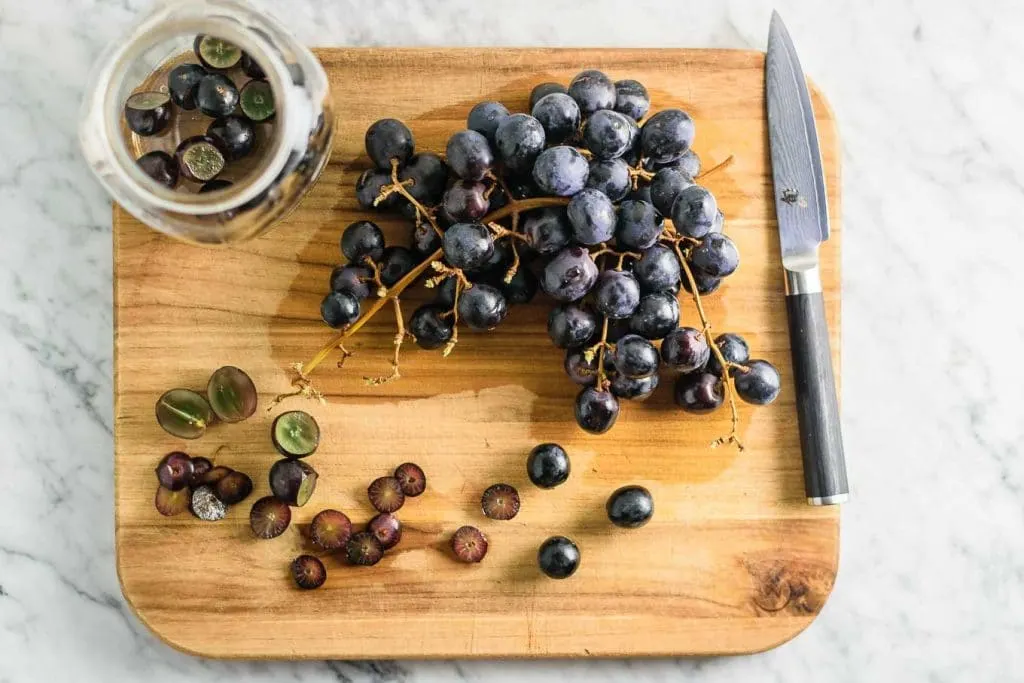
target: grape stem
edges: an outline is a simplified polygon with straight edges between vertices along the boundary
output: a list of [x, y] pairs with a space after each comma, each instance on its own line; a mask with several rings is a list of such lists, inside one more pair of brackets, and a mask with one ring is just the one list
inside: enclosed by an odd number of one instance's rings
[[723, 374], [722, 382], [731, 413], [731, 428], [729, 436], [717, 438], [711, 445], [715, 447], [729, 443], [734, 443], [739, 451], [743, 451], [744, 447], [738, 435], [739, 416], [737, 406], [732, 386], [729, 378], [728, 369], [734, 365], [726, 360], [719, 347], [713, 338], [711, 325], [705, 312], [694, 275], [679, 245], [679, 241], [674, 241], [673, 247], [682, 269], [688, 281], [692, 298], [702, 325], [702, 332], [711, 350], [722, 368]]
[[421, 216], [425, 217], [437, 235], [442, 236], [443, 232], [437, 223], [431, 211], [425, 207], [404, 188], [406, 184], [412, 185], [415, 184], [415, 179], [410, 179], [406, 181], [400, 181], [398, 176], [400, 164], [398, 160], [393, 158], [391, 161], [391, 174], [392, 184], [384, 187], [374, 203], [375, 206], [392, 192], [396, 192], [406, 198], [417, 211], [417, 219]]
[[406, 336], [412, 336], [406, 329], [404, 323], [404, 319], [401, 308], [400, 298], [396, 296], [391, 299], [394, 309], [396, 321], [397, 329], [394, 341], [394, 353], [392, 361], [392, 370], [390, 374], [385, 376], [371, 377], [364, 377], [364, 381], [371, 386], [377, 386], [388, 383], [396, 379], [400, 378], [399, 361], [400, 351]]
[[717, 172], [726, 168], [732, 164], [734, 160], [734, 155], [729, 155], [726, 159], [707, 170], [697, 175], [695, 179], [703, 179]]
[[606, 350], [608, 347], [607, 339], [609, 326], [609, 320], [607, 316], [603, 317], [601, 340], [597, 345], [599, 347], [597, 351], [598, 362], [597, 366], [596, 387], [600, 390], [606, 390], [610, 384], [605, 374], [604, 363]]

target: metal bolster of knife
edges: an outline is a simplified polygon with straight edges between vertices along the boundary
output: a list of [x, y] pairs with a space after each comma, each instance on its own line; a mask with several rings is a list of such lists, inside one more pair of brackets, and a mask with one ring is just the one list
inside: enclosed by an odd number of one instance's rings
[[787, 296], [795, 295], [821, 293], [823, 291], [822, 286], [819, 267], [816, 264], [807, 268], [799, 270], [793, 270], [785, 269], [785, 292]]

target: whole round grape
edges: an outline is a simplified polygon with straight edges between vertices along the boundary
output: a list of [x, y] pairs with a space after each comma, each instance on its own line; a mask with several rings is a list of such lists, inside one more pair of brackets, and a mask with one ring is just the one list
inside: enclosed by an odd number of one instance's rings
[[551, 310], [548, 319], [548, 334], [554, 345], [560, 348], [573, 348], [583, 346], [591, 342], [597, 334], [599, 326], [599, 320], [595, 313], [587, 308], [574, 303], [560, 305]]
[[469, 270], [478, 269], [485, 265], [494, 252], [494, 242], [492, 232], [485, 226], [478, 223], [457, 223], [449, 228], [444, 234], [442, 241], [445, 260], [453, 267]]
[[635, 333], [652, 340], [661, 339], [674, 330], [678, 324], [680, 311], [676, 296], [667, 292], [655, 292], [642, 297], [636, 310], [630, 318], [630, 329]]
[[424, 259], [434, 253], [437, 249], [441, 248], [441, 238], [429, 223], [423, 221], [418, 225], [413, 225], [411, 233], [412, 250], [420, 260]]
[[380, 169], [390, 171], [392, 160], [396, 160], [400, 165], [404, 165], [412, 155], [414, 147], [414, 140], [411, 132], [407, 126], [399, 120], [389, 118], [376, 121], [370, 126], [365, 135], [365, 147], [368, 155], [373, 163]]
[[477, 131], [467, 130], [457, 132], [449, 138], [446, 148], [446, 159], [448, 164], [455, 173], [464, 180], [477, 181], [482, 180], [494, 165], [494, 155], [486, 137]]
[[537, 157], [533, 167], [533, 178], [537, 185], [545, 194], [564, 197], [574, 196], [584, 188], [589, 174], [589, 163], [574, 147], [558, 145], [545, 150]]
[[562, 250], [545, 266], [541, 281], [542, 287], [549, 296], [561, 302], [570, 302], [579, 300], [592, 289], [598, 278], [598, 269], [588, 251], [580, 246], [572, 246]]
[[652, 495], [646, 488], [636, 485], [622, 487], [612, 493], [606, 504], [606, 512], [609, 519], [614, 525], [623, 528], [632, 529], [641, 527], [648, 523], [654, 512], [654, 504]]
[[594, 112], [588, 119], [584, 132], [584, 143], [597, 159], [614, 159], [620, 157], [628, 151], [633, 141], [633, 134], [628, 118], [624, 115], [608, 109]]
[[343, 328], [356, 321], [360, 314], [360, 303], [358, 298], [350, 292], [344, 291], [330, 292], [321, 302], [321, 315], [324, 322], [331, 327], [337, 329]]
[[609, 270], [601, 273], [594, 289], [595, 297], [595, 306], [598, 312], [611, 319], [622, 319], [630, 317], [638, 307], [640, 299], [640, 289], [638, 281], [632, 274], [624, 271]]
[[532, 483], [540, 488], [547, 489], [555, 488], [563, 483], [568, 479], [571, 469], [569, 457], [564, 448], [554, 443], [544, 443], [533, 448], [529, 454], [526, 467], [528, 476]]
[[657, 171], [650, 183], [650, 196], [655, 208], [664, 216], [671, 216], [674, 202], [682, 190], [694, 185], [692, 178], [686, 175], [678, 167], [667, 167]]
[[562, 93], [553, 93], [540, 99], [531, 108], [532, 115], [544, 128], [547, 144], [561, 144], [573, 138], [579, 128], [581, 121], [581, 113], [578, 105], [569, 95]]
[[389, 173], [376, 169], [368, 169], [361, 174], [356, 183], [356, 194], [358, 203], [363, 209], [384, 210], [395, 209], [399, 195], [395, 194], [390, 194], [378, 204], [374, 204], [383, 188], [391, 183], [391, 178]]
[[476, 221], [486, 215], [489, 209], [489, 200], [484, 196], [487, 188], [483, 183], [475, 181], [460, 181], [455, 183], [444, 193], [442, 206], [447, 218], [454, 223], [469, 222]]
[[442, 347], [452, 338], [454, 329], [452, 319], [448, 314], [451, 310], [446, 310], [438, 306], [428, 304], [418, 308], [410, 318], [409, 329], [415, 340], [417, 345], [424, 349], [431, 350]]
[[616, 243], [622, 249], [633, 251], [643, 251], [655, 245], [663, 233], [663, 221], [657, 214], [653, 205], [643, 201], [627, 200], [620, 203], [616, 231]]
[[613, 428], [619, 413], [619, 403], [617, 398], [609, 391], [593, 387], [587, 387], [580, 391], [575, 401], [575, 415], [577, 423], [584, 431], [593, 434], [602, 434]]
[[568, 349], [565, 357], [563, 366], [566, 373], [570, 380], [579, 385], [584, 386], [592, 386], [596, 383], [598, 360], [596, 354], [591, 360], [587, 360], [582, 349]]
[[528, 114], [513, 114], [502, 120], [495, 133], [495, 144], [500, 158], [505, 168], [513, 173], [525, 174], [531, 170], [536, 159], [544, 148], [546, 139], [544, 129], [538, 120]]
[[642, 291], [647, 293], [671, 291], [679, 286], [681, 275], [681, 268], [676, 255], [673, 250], [662, 245], [655, 245], [643, 251], [641, 259], [634, 264], [633, 272], [641, 286]]
[[508, 305], [504, 295], [497, 289], [489, 285], [480, 283], [462, 292], [458, 302], [459, 319], [474, 329], [483, 330], [489, 330], [494, 328], [502, 322], [507, 315]]
[[695, 132], [693, 121], [687, 113], [679, 109], [665, 109], [651, 116], [644, 124], [641, 131], [642, 154], [656, 163], [667, 163], [680, 158], [690, 147], [693, 141]]
[[636, 334], [628, 334], [620, 339], [615, 343], [614, 364], [618, 373], [627, 377], [634, 378], [646, 377], [656, 372], [660, 363], [658, 350], [650, 341]]
[[781, 386], [781, 380], [777, 369], [767, 361], [756, 359], [744, 363], [748, 371], [736, 370], [733, 379], [736, 391], [740, 398], [748, 403], [759, 405], [766, 405], [774, 401], [780, 392]]
[[[413, 184], [405, 186], [406, 191], [421, 203], [427, 206], [434, 206], [440, 202], [444, 194], [448, 179], [448, 168], [444, 161], [436, 154], [425, 152], [413, 156], [405, 166], [399, 172], [400, 181], [412, 180]], [[396, 202], [408, 201], [399, 196]]]
[[[718, 289], [722, 282], [722, 278], [715, 277], [707, 275], [697, 270], [693, 270], [693, 275], [696, 282], [698, 294], [704, 295], [712, 293]], [[682, 288], [692, 294], [692, 290], [688, 278], [682, 277]]]
[[727, 236], [721, 233], [709, 233], [690, 253], [690, 262], [693, 267], [708, 276], [718, 278], [726, 277], [734, 272], [739, 266], [739, 252], [734, 242]]
[[603, 192], [590, 188], [585, 188], [572, 197], [567, 210], [569, 221], [572, 226], [575, 239], [582, 244], [591, 246], [610, 241], [614, 236], [616, 220], [615, 208], [610, 199]]
[[724, 392], [721, 379], [712, 374], [704, 372], [696, 372], [681, 375], [677, 378], [674, 393], [675, 402], [685, 411], [698, 414], [711, 412], [721, 406], [724, 401]]
[[629, 173], [629, 167], [622, 158], [607, 160], [596, 160], [591, 161], [586, 187], [595, 189], [605, 194], [613, 202], [619, 202], [629, 194], [631, 187], [631, 181]]
[[[676, 230], [679, 234], [697, 239], [702, 238], [710, 232], [715, 221], [718, 209], [715, 197], [704, 187], [692, 184], [686, 187], [680, 188], [673, 203], [669, 214]], [[652, 187], [652, 200], [655, 193]]]
[[550, 82], [546, 82], [537, 85], [531, 91], [529, 101], [529, 109], [532, 110], [538, 101], [549, 94], [556, 93], [568, 94], [567, 88], [559, 83]]
[[659, 383], [659, 375], [655, 373], [646, 377], [640, 378], [630, 378], [621, 374], [617, 374], [611, 381], [610, 389], [613, 395], [617, 397], [629, 400], [642, 401], [651, 396]]
[[340, 245], [341, 250], [346, 259], [351, 263], [360, 263], [365, 257], [378, 261], [382, 258], [385, 246], [385, 242], [383, 234], [379, 227], [374, 223], [369, 221], [358, 221], [349, 225], [342, 234]]
[[[725, 333], [715, 338], [715, 342], [726, 361], [742, 365], [748, 361], [750, 353], [748, 344], [740, 335], [732, 333]], [[716, 355], [712, 354], [707, 365], [707, 371], [720, 377], [723, 376], [722, 367]], [[735, 376], [736, 369], [729, 369], [729, 376]]]
[[650, 107], [650, 97], [644, 85], [635, 80], [628, 79], [618, 81], [614, 84], [616, 96], [614, 110], [631, 118], [636, 121], [641, 120], [647, 113]]
[[588, 117], [596, 111], [612, 109], [615, 104], [616, 94], [614, 84], [605, 74], [597, 70], [587, 70], [580, 73], [573, 78], [568, 88], [568, 93], [578, 104], [583, 117]]
[[330, 291], [347, 291], [361, 301], [371, 294], [370, 286], [373, 281], [373, 273], [368, 267], [355, 265], [337, 266], [332, 272], [330, 279]]
[[542, 209], [531, 211], [527, 213], [522, 225], [523, 234], [527, 239], [527, 244], [540, 254], [547, 255], [556, 253], [568, 246], [572, 239], [572, 229], [565, 209], [561, 207], [548, 207]]
[[683, 373], [691, 373], [704, 370], [712, 354], [706, 338], [700, 330], [690, 327], [682, 327], [672, 331], [663, 339], [661, 347], [661, 356], [666, 365], [673, 369]]
[[532, 271], [520, 266], [509, 282], [504, 282], [504, 272], [498, 272], [496, 285], [510, 305], [520, 305], [528, 303], [534, 298], [539, 288], [539, 282]]
[[477, 104], [471, 109], [467, 119], [467, 128], [483, 135], [487, 140], [493, 144], [495, 131], [502, 120], [509, 115], [509, 111], [501, 102], [491, 101], [485, 101]]
[[386, 247], [379, 263], [380, 269], [380, 277], [382, 284], [386, 287], [391, 287], [396, 284], [416, 266], [417, 261], [412, 251], [405, 247], [399, 246]]

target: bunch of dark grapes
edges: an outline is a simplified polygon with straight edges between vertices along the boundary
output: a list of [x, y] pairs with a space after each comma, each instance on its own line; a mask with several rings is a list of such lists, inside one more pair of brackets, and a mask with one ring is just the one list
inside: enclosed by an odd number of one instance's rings
[[[438, 296], [412, 314], [406, 327], [400, 320], [396, 348], [408, 334], [422, 347], [450, 352], [457, 340], [459, 323], [487, 331], [501, 324], [512, 305], [530, 302], [540, 289], [557, 304], [550, 314], [548, 332], [554, 344], [565, 351], [564, 367], [570, 379], [581, 386], [574, 409], [579, 427], [595, 435], [608, 431], [617, 420], [620, 399], [643, 400], [656, 391], [663, 371], [674, 373], [676, 403], [687, 412], [709, 412], [729, 400], [733, 413], [733, 433], [727, 440], [736, 441], [736, 413], [730, 390], [751, 404], [769, 404], [779, 392], [779, 373], [766, 361], [750, 359], [747, 343], [735, 334], [713, 338], [699, 297], [716, 291], [740, 264], [737, 246], [723, 231], [723, 216], [712, 193], [698, 182], [702, 162], [691, 148], [695, 132], [693, 119], [679, 108], [651, 113], [647, 88], [633, 79], [614, 82], [598, 70], [579, 73], [567, 88], [555, 83], [539, 84], [530, 95], [530, 113], [512, 113], [499, 102], [480, 102], [468, 113], [467, 128], [449, 137], [444, 158], [428, 153], [415, 154], [412, 132], [398, 120], [376, 121], [366, 133], [366, 150], [375, 167], [361, 175], [355, 187], [361, 207], [400, 212], [412, 221], [411, 249], [385, 247], [381, 230], [367, 220], [352, 224], [342, 235], [342, 250], [349, 263], [335, 270], [322, 309], [324, 321], [336, 328], [358, 327], [363, 300], [375, 293], [396, 299], [400, 291], [388, 292], [402, 276], [423, 274]], [[694, 299], [699, 317], [692, 326], [680, 326], [680, 288]], [[394, 266], [396, 250], [401, 250], [400, 267]]]

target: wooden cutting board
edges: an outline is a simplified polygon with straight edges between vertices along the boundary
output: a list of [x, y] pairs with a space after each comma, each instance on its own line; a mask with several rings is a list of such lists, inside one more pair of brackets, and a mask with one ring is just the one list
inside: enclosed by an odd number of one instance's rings
[[[318, 52], [330, 76], [337, 106], [337, 136], [332, 162], [299, 209], [270, 235], [226, 250], [183, 245], [147, 229], [120, 209], [114, 212], [116, 517], [118, 570], [125, 596], [143, 622], [175, 648], [218, 658], [368, 658], [686, 655], [753, 652], [779, 645], [809, 625], [830, 595], [838, 560], [838, 508], [811, 508], [804, 498], [778, 243], [772, 200], [763, 93], [763, 53], [707, 50], [329, 49]], [[681, 106], [697, 120], [696, 148], [707, 168], [732, 155], [732, 165], [707, 179], [726, 217], [725, 230], [741, 247], [742, 268], [705, 304], [716, 330], [739, 332], [783, 373], [783, 393], [770, 408], [740, 407], [744, 452], [708, 444], [729, 429], [728, 409], [698, 418], [673, 407], [669, 381], [646, 404], [625, 404], [614, 431], [600, 438], [582, 433], [572, 419], [575, 387], [563, 376], [562, 355], [545, 337], [549, 300], [515, 308], [497, 332], [482, 335], [466, 331], [451, 358], [413, 348], [404, 356], [402, 381], [370, 388], [360, 378], [387, 373], [394, 327], [389, 307], [348, 344], [356, 354], [340, 372], [327, 362], [314, 379], [330, 401], [325, 407], [299, 398], [268, 413], [270, 398], [290, 388], [289, 364], [309, 359], [329, 336], [317, 313], [345, 224], [366, 216], [355, 203], [353, 184], [366, 162], [362, 136], [373, 119], [396, 116], [410, 124], [420, 150], [440, 151], [476, 101], [494, 99], [523, 112], [532, 86], [545, 80], [567, 83], [576, 72], [591, 67], [646, 83], [657, 109]], [[424, 466], [429, 490], [403, 507], [404, 541], [375, 568], [351, 568], [327, 556], [328, 582], [317, 592], [299, 592], [288, 577], [288, 562], [307, 547], [300, 533], [317, 510], [334, 506], [361, 523], [373, 516], [364, 491], [368, 482], [409, 459]], [[286, 408], [308, 409], [322, 424], [323, 443], [309, 462], [322, 474], [317, 492], [284, 536], [271, 541], [254, 541], [248, 528], [248, 503], [268, 493], [267, 472], [276, 457], [268, 437], [271, 420]], [[153, 508], [154, 466], [163, 453], [181, 448], [251, 474], [257, 486], [254, 496], [213, 525], [185, 515], [163, 519]], [[200, 441], [184, 442], [162, 432], [153, 419], [153, 403], [164, 390], [178, 386], [202, 389], [211, 371], [227, 363], [245, 368], [256, 381], [262, 406], [250, 421], [214, 427]], [[839, 356], [840, 270], [839, 146], [829, 107], [814, 91], [832, 215], [832, 238], [822, 250], [822, 270], [836, 364]], [[646, 485], [657, 501], [654, 521], [638, 531], [615, 530], [606, 520], [603, 506], [610, 492], [627, 482]], [[531, 446], [556, 440], [571, 454], [573, 474], [565, 486], [545, 492], [528, 484], [524, 464]], [[536, 568], [536, 549], [554, 533], [572, 536], [582, 549], [582, 568], [567, 581], [546, 580]], [[450, 533], [463, 524], [477, 525], [489, 535], [492, 549], [479, 567], [457, 564], [444, 552]], [[523, 511], [509, 523], [486, 520], [478, 510], [481, 491], [499, 480], [518, 486]], [[380, 219], [391, 240], [406, 242], [409, 228], [400, 219]], [[683, 323], [697, 324], [692, 302], [682, 300]]]

